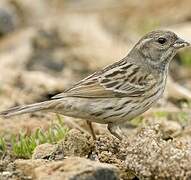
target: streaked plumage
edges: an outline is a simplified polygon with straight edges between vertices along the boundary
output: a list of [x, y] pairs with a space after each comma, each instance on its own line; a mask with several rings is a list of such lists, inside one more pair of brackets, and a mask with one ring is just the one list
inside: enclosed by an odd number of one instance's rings
[[35, 104], [17, 107], [9, 109], [1, 113], [1, 115], [8, 116], [37, 111], [41, 110], [59, 113], [68, 116], [80, 118], [93, 122], [108, 124], [108, 128], [112, 134], [121, 139], [120, 133], [119, 135], [116, 130], [116, 125], [124, 123], [143, 113], [151, 107], [162, 95], [165, 87], [167, 74], [168, 74], [168, 68], [170, 61], [176, 53], [178, 49], [190, 45], [188, 43], [178, 37], [175, 33], [168, 31], [153, 31], [144, 36], [134, 47], [125, 58], [93, 74], [79, 82], [71, 88], [60, 94], [54, 96], [51, 100]]

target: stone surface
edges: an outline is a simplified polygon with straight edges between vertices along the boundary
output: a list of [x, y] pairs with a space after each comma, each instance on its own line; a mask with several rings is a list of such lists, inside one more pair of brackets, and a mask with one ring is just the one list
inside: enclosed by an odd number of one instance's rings
[[159, 125], [153, 125], [142, 129], [134, 138], [132, 138], [130, 143], [126, 150], [126, 164], [127, 168], [133, 172], [137, 176], [141, 179], [190, 179], [191, 177], [191, 163], [190, 165], [191, 157], [191, 144], [187, 142], [183, 142], [176, 140], [169, 140], [167, 141], [162, 139], [163, 136], [160, 129]]
[[39, 145], [35, 148], [35, 149], [32, 156], [32, 159], [52, 159], [54, 155], [54, 153], [55, 153], [57, 149], [57, 145], [54, 145], [47, 143]]
[[85, 158], [74, 157], [72, 158], [68, 158], [64, 160], [60, 161], [48, 161], [48, 162], [44, 160], [19, 160], [15, 161], [16, 169], [21, 171], [26, 175], [31, 175], [35, 179], [44, 180], [48, 179], [49, 180], [69, 180], [73, 179], [80, 180], [117, 180], [119, 179], [117, 167], [107, 164], [100, 163], [85, 159]]
[[34, 178], [36, 175], [34, 170], [38, 167], [43, 166], [41, 165], [45, 165], [49, 163], [48, 161], [40, 159], [36, 160], [25, 160], [19, 159], [15, 161], [14, 164], [16, 170], [19, 171], [24, 174], [30, 176]]
[[0, 3], [0, 38], [5, 37], [5, 35], [11, 34], [13, 32], [17, 29], [19, 28], [20, 22], [20, 18], [19, 18], [16, 10], [14, 6], [10, 2], [5, 0], [1, 0]]
[[94, 144], [92, 137], [90, 135], [82, 133], [80, 131], [73, 129], [74, 130], [70, 130], [65, 139], [59, 143], [59, 149], [63, 151], [65, 157], [66, 156], [80, 156], [78, 157], [88, 156], [88, 154], [90, 154], [95, 147]]
[[67, 137], [63, 140], [54, 145], [47, 143], [39, 145], [36, 147], [32, 156], [32, 159], [54, 159], [59, 160], [57, 159], [62, 159], [69, 156], [88, 157], [89, 154], [94, 150], [95, 146], [91, 136], [87, 134], [81, 132], [77, 130], [73, 129], [74, 130], [70, 130], [66, 136]]

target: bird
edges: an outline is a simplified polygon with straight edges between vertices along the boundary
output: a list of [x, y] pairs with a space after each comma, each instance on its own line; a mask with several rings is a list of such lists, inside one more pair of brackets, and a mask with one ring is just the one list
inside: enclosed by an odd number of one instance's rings
[[27, 113], [32, 113], [38, 111], [51, 112], [61, 114], [67, 116], [86, 120], [90, 128], [94, 140], [96, 137], [92, 127], [92, 122], [107, 124], [107, 127], [111, 134], [121, 140], [123, 139], [119, 126], [129, 122], [136, 117], [140, 115], [152, 107], [163, 94], [165, 87], [168, 74], [169, 64], [179, 49], [190, 45], [190, 43], [177, 36], [174, 32], [166, 30], [157, 30], [146, 33], [134, 46], [124, 58], [102, 69], [83, 79], [65, 91], [54, 96], [48, 100], [27, 105], [17, 106], [1, 112], [0, 115], [6, 117]]

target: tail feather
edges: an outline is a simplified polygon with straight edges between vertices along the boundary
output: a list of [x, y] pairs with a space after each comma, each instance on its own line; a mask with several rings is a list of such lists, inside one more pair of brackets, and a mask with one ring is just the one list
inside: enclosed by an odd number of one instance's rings
[[36, 103], [28, 105], [18, 106], [14, 107], [4, 111], [0, 112], [0, 116], [8, 117], [11, 116], [22, 114], [34, 112], [42, 110], [45, 110], [48, 106], [49, 103], [50, 105], [49, 101], [45, 101], [45, 102]]

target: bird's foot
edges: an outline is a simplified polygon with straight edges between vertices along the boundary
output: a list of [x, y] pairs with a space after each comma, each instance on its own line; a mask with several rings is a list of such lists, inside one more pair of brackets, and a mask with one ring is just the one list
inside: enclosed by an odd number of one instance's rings
[[111, 123], [109, 123], [108, 126], [109, 127], [107, 127], [111, 134], [120, 140], [122, 140], [123, 139], [121, 133], [122, 135], [122, 133], [118, 125]]

